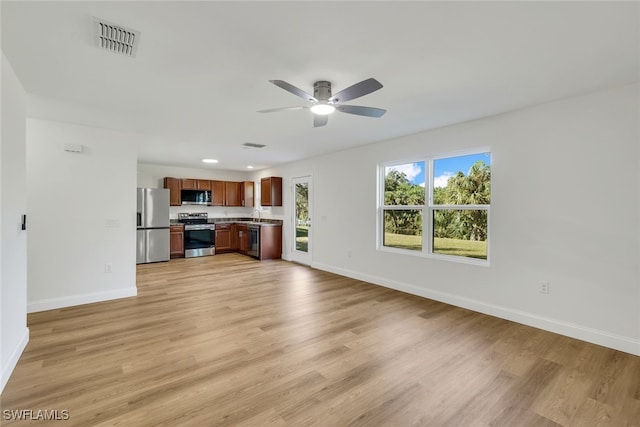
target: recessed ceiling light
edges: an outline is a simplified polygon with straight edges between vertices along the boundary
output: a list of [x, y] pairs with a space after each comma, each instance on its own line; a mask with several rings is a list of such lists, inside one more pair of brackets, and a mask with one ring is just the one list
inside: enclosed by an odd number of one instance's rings
[[249, 165], [245, 168], [249, 169], [253, 169], [255, 167], [251, 165]]
[[202, 162], [207, 163], [212, 163], [210, 164], [217, 163], [218, 163], [218, 160], [214, 159], [206, 158], [207, 159], [202, 159]]

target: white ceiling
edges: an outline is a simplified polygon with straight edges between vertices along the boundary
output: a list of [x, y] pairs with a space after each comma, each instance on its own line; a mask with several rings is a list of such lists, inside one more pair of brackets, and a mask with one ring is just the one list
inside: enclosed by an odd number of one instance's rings
[[[29, 115], [140, 132], [139, 162], [242, 171], [249, 163], [261, 168], [451, 124], [640, 80], [639, 2], [268, 2], [150, 2], [18, 2], [2, 1], [2, 49], [29, 95]], [[305, 110], [260, 114], [256, 110], [305, 104], [303, 100], [269, 83], [270, 79], [282, 79], [310, 93], [315, 80], [331, 80], [335, 92], [371, 76], [382, 82], [384, 89], [347, 103], [384, 108], [389, 112], [379, 120], [334, 112], [327, 127], [312, 128], [312, 112]], [[92, 37], [92, 16], [142, 32], [136, 58], [123, 57], [96, 49]], [[221, 160], [216, 166], [204, 166], [199, 160], [209, 156]], [[267, 144], [263, 150], [241, 148], [244, 142]]]

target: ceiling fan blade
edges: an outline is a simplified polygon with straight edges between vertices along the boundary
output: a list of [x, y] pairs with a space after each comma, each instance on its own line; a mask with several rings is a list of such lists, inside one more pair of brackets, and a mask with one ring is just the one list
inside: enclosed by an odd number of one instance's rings
[[369, 78], [369, 79], [362, 81], [347, 88], [339, 92], [330, 98], [329, 102], [337, 103], [340, 102], [345, 102], [366, 95], [375, 91], [383, 87], [383, 85], [374, 78]]
[[328, 122], [328, 115], [319, 115], [315, 114], [314, 117], [314, 127], [318, 127], [325, 126]]
[[352, 114], [370, 117], [374, 117], [378, 118], [385, 114], [387, 110], [378, 108], [370, 107], [359, 106], [349, 105], [339, 105], [335, 108], [342, 112]]
[[257, 112], [262, 113], [266, 113], [291, 110], [306, 109], [310, 107], [302, 106], [295, 106], [293, 107], [285, 107], [269, 109], [262, 110], [258, 110]]
[[306, 101], [317, 102], [316, 98], [304, 91], [296, 87], [285, 81], [281, 80], [270, 80], [270, 82], [279, 87], [289, 92], [306, 100]]

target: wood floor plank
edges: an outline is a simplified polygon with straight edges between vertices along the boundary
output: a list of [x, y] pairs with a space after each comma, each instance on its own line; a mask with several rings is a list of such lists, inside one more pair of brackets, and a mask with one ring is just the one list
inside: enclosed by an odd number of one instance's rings
[[640, 426], [640, 357], [634, 356], [478, 313], [280, 260], [261, 262], [235, 253], [137, 266], [137, 297], [29, 314], [30, 341], [2, 395], [2, 425], [46, 425], [39, 421], [5, 419], [6, 411], [68, 410], [70, 419], [58, 425], [81, 426], [411, 426]]

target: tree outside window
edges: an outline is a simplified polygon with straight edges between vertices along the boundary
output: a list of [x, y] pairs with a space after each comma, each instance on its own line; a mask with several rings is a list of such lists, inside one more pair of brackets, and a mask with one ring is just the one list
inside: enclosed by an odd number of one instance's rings
[[[384, 223], [383, 246], [418, 251], [422, 251], [423, 210], [425, 202], [424, 174], [425, 168], [425, 162], [414, 163], [389, 166], [385, 168], [384, 188]], [[416, 178], [418, 182], [422, 176], [422, 185], [415, 182]]]

